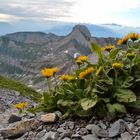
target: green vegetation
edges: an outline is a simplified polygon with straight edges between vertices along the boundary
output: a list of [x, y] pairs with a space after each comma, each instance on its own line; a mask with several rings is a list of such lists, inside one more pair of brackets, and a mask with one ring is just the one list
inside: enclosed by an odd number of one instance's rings
[[[137, 95], [139, 94], [140, 82], [140, 45], [134, 42], [140, 38], [140, 34], [132, 33], [126, 36], [118, 41], [118, 45], [117, 49], [114, 45], [109, 45], [102, 48], [101, 46], [95, 43], [91, 43], [91, 49], [98, 57], [98, 62], [95, 64], [89, 63], [87, 56], [81, 56], [76, 59], [78, 69], [74, 71], [71, 75], [63, 75], [60, 77], [61, 83], [52, 90], [51, 83], [51, 78], [56, 75], [53, 70], [54, 68], [50, 69], [46, 68], [42, 70], [42, 74], [47, 80], [49, 90], [43, 94], [43, 98], [41, 98], [41, 101], [36, 110], [41, 111], [54, 111], [59, 109], [63, 114], [62, 119], [67, 117], [74, 116], [87, 117], [95, 115], [99, 117], [108, 117], [114, 119], [118, 114], [123, 113], [127, 113], [129, 106], [133, 107], [140, 108], [140, 101]], [[103, 53], [104, 50], [107, 53]]]
[[0, 88], [5, 88], [6, 89], [18, 91], [21, 95], [28, 97], [29, 97], [34, 100], [37, 101], [38, 101], [38, 99], [42, 96], [40, 94], [31, 88], [30, 88], [25, 85], [15, 81], [2, 76], [0, 76]]

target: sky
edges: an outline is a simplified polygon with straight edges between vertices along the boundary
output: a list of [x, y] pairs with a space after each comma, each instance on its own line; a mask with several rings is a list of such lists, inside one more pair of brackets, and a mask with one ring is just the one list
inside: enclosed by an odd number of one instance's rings
[[140, 27], [140, 0], [0, 0], [0, 21], [13, 22], [21, 20], [38, 20], [43, 21], [52, 20], [69, 22], [98, 24], [113, 23], [129, 26]]

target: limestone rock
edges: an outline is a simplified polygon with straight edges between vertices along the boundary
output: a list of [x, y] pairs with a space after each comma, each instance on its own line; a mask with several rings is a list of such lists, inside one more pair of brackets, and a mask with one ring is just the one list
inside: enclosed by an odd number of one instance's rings
[[54, 113], [48, 113], [44, 115], [41, 115], [41, 121], [47, 123], [51, 122], [55, 122], [58, 118], [58, 116]]
[[121, 136], [122, 140], [132, 140], [133, 136], [128, 133], [129, 132], [125, 132], [121, 134]]
[[18, 137], [24, 134], [25, 133], [35, 129], [37, 129], [37, 128], [39, 125], [39, 121], [38, 121], [34, 119], [27, 119], [29, 120], [25, 120], [23, 121], [17, 122], [14, 124], [13, 124], [10, 126], [4, 129], [2, 129], [0, 130], [0, 134], [1, 134], [3, 138]]
[[112, 124], [112, 126], [109, 130], [109, 137], [114, 137], [119, 135], [125, 131], [125, 127], [124, 122], [122, 119], [119, 119], [119, 120]]

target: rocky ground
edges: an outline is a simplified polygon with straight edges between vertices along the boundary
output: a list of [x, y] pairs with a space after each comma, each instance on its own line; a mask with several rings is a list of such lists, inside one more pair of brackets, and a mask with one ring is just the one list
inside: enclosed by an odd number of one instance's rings
[[140, 115], [128, 114], [119, 118], [112, 122], [110, 122], [104, 119], [105, 120], [101, 120], [99, 119], [94, 117], [89, 119], [83, 120], [85, 119], [68, 119], [64, 121], [60, 121], [59, 118], [61, 116], [61, 112], [58, 111], [53, 113], [48, 113], [46, 114], [42, 112], [35, 115], [30, 113], [19, 115], [17, 111], [12, 105], [13, 104], [18, 102], [25, 101], [29, 102], [31, 106], [35, 105], [35, 103], [34, 103], [28, 99], [20, 95], [18, 92], [5, 90], [0, 88], [0, 140], [55, 140], [108, 140], [140, 140]]

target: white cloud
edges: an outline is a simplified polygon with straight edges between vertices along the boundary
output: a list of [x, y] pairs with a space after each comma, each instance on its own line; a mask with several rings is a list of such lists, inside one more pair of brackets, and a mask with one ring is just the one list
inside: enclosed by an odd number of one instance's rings
[[[66, 16], [65, 20], [70, 21], [82, 22], [97, 23], [109, 23], [114, 22], [122, 24], [128, 24], [130, 23], [130, 19], [125, 19], [124, 15], [127, 13], [132, 12], [130, 11], [134, 12], [134, 11], [139, 9], [140, 11], [140, 0], [77, 0], [77, 4], [76, 4], [73, 6], [71, 11], [73, 16], [68, 18]], [[62, 18], [61, 20], [63, 20]]]
[[[0, 13], [4, 14], [7, 16], [5, 18], [11, 20], [16, 20], [21, 18], [28, 19], [46, 19], [53, 20], [66, 21], [73, 22], [100, 23], [109, 23], [113, 22], [121, 24], [133, 25], [137, 24], [137, 26], [140, 22], [140, 20], [134, 20], [135, 16], [135, 15], [131, 18], [130, 19], [129, 14], [135, 12], [136, 10], [140, 10], [140, 0], [22, 0], [0, 0]], [[0, 19], [4, 18], [5, 17], [0, 15]], [[12, 15], [15, 18], [11, 18]], [[128, 15], [126, 18], [126, 14], [128, 14]]]

